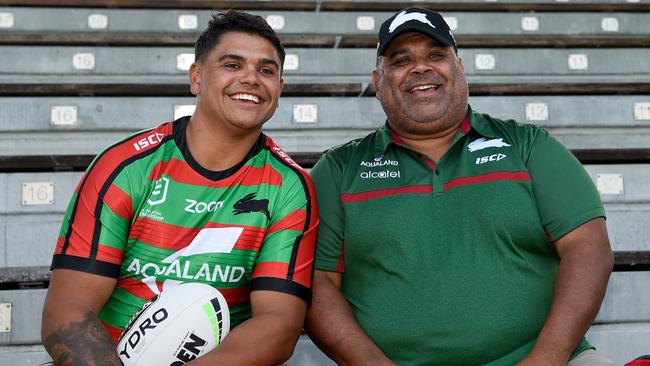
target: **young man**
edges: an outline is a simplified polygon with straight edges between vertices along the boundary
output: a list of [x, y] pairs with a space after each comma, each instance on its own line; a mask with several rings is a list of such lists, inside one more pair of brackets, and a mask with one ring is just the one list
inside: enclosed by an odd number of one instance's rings
[[614, 365], [593, 350], [583, 337], [599, 309], [613, 264], [613, 260], [604, 222], [604, 210], [591, 179], [570, 152], [540, 127], [499, 120], [476, 112], [468, 107], [468, 87], [453, 35], [441, 15], [430, 10], [409, 8], [394, 15], [380, 27], [377, 66], [371, 78], [387, 118], [386, 125], [368, 136], [327, 151], [311, 171], [320, 204], [321, 223], [317, 241], [313, 304], [308, 313], [307, 328], [314, 342], [340, 365], [565, 365], [572, 358], [570, 365]]
[[261, 17], [234, 11], [216, 14], [195, 44], [196, 61], [189, 70], [191, 90], [197, 97], [196, 111], [192, 115], [131, 136], [113, 145], [97, 156], [77, 187], [65, 217], [53, 258], [51, 281], [43, 312], [42, 341], [57, 365], [120, 365], [115, 343], [126, 323], [139, 308], [165, 286], [188, 281], [207, 283], [219, 289], [227, 299], [231, 315], [231, 332], [215, 350], [189, 363], [195, 365], [277, 365], [290, 357], [301, 331], [307, 303], [310, 299], [310, 282], [317, 222], [317, 210], [311, 181], [304, 171], [267, 137], [261, 133], [262, 125], [274, 114], [283, 85], [282, 70], [285, 52], [277, 36]]

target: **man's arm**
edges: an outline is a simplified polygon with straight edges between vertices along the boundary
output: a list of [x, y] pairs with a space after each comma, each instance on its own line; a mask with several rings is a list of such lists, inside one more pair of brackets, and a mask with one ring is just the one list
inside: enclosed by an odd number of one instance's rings
[[596, 218], [581, 225], [554, 243], [560, 260], [551, 308], [533, 349], [529, 355], [518, 366], [539, 365], [566, 365], [571, 354], [596, 317], [604, 296], [608, 280], [613, 268], [613, 257], [608, 238], [604, 218]]
[[185, 365], [190, 366], [216, 365], [223, 366], [231, 365], [236, 366], [250, 366], [278, 365], [289, 359], [293, 353], [297, 341], [302, 329], [306, 308], [306, 303], [298, 297], [287, 293], [271, 291], [252, 291], [251, 296], [252, 317], [239, 325], [228, 334], [222, 343], [212, 351]]
[[306, 329], [310, 337], [319, 348], [340, 365], [396, 365], [389, 360], [358, 324], [348, 303], [340, 292], [342, 277], [341, 273], [320, 271], [314, 271], [312, 305], [307, 314], [306, 323]]
[[99, 312], [110, 296], [116, 284], [116, 279], [104, 276], [64, 269], [57, 269], [53, 271], [44, 306], [42, 319], [41, 338], [46, 349], [58, 366], [88, 365], [107, 366], [120, 366], [115, 344], [97, 317]]

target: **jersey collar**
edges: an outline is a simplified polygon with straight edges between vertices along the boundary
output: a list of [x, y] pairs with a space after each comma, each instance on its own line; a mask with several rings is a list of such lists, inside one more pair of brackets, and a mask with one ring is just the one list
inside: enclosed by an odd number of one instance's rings
[[[488, 119], [483, 115], [472, 110], [468, 104], [468, 112], [463, 121], [462, 121], [457, 133], [460, 135], [467, 135], [471, 130], [476, 131], [479, 135], [491, 138], [496, 138], [498, 137], [491, 126]], [[399, 146], [404, 144], [399, 136], [393, 132], [386, 119], [385, 125], [377, 130], [376, 136], [375, 151], [377, 156], [385, 153], [389, 145], [394, 144]], [[458, 136], [455, 141], [459, 138]]]

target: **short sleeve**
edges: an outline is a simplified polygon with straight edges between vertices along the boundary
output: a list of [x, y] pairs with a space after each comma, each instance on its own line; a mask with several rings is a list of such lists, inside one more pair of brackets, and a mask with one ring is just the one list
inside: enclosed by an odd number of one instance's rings
[[319, 214], [321, 222], [318, 233], [315, 258], [315, 268], [321, 270], [343, 272], [343, 249], [344, 227], [344, 213], [340, 198], [340, 189], [343, 169], [341, 163], [332, 152], [327, 152], [319, 160], [310, 173], [314, 182], [319, 205]]
[[131, 220], [133, 216], [133, 199], [132, 194], [127, 187], [131, 186], [128, 176], [112, 158], [100, 154], [80, 180], [71, 199], [63, 220], [52, 262], [51, 269], [70, 269], [117, 278], [119, 273], [126, 244]]
[[271, 222], [256, 260], [252, 275], [251, 290], [262, 290], [277, 291], [292, 294], [304, 300], [309, 304], [311, 299], [311, 279], [314, 262], [314, 249], [318, 224], [318, 211], [313, 184], [309, 176], [301, 169], [296, 169], [294, 175], [283, 180], [282, 188], [275, 200], [274, 208], [271, 214]]
[[535, 136], [527, 162], [527, 167], [531, 175], [534, 193], [542, 223], [551, 241], [556, 241], [587, 221], [597, 217], [605, 217], [605, 212], [598, 192], [587, 172], [567, 148], [545, 130], [540, 128]]

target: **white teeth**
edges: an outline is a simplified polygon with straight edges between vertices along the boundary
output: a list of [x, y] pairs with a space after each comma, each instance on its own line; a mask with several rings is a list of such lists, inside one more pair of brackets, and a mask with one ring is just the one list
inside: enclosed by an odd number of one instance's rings
[[251, 101], [255, 103], [259, 103], [260, 101], [259, 97], [258, 97], [254, 95], [242, 93], [238, 93], [231, 96], [231, 99], [242, 100], [246, 100]]
[[431, 84], [426, 84], [428, 85], [420, 85], [415, 87], [410, 90], [411, 92], [421, 90], [426, 90], [430, 89], [435, 88], [435, 86]]

